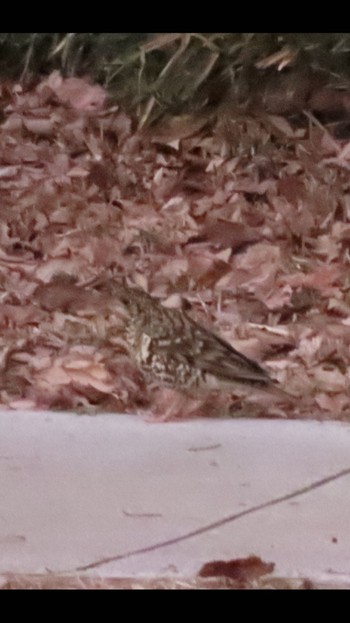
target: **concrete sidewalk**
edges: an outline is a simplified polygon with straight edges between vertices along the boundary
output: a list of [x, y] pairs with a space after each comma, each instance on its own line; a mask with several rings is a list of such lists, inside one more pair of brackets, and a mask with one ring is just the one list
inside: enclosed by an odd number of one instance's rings
[[0, 413], [0, 573], [33, 574], [61, 573], [113, 578], [196, 577], [202, 566], [211, 561], [228, 561], [253, 555], [274, 564], [273, 576], [295, 578], [306, 577], [313, 581], [350, 584], [350, 425], [330, 422], [259, 420], [196, 420], [176, 423], [152, 424], [145, 422], [141, 416], [115, 415], [80, 416], [56, 412], [4, 412]]

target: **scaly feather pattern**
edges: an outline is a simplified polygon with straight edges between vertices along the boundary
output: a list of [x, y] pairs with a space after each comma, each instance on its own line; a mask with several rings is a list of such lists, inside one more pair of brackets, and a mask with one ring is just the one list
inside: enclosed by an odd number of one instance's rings
[[239, 352], [225, 340], [200, 325], [185, 313], [178, 310], [165, 308], [159, 301], [140, 289], [115, 284], [113, 292], [123, 304], [127, 312], [126, 333], [128, 348], [141, 370], [149, 377], [168, 387], [184, 390], [232, 388], [240, 386], [263, 389], [290, 399], [290, 395], [279, 388], [264, 369], [257, 363]]

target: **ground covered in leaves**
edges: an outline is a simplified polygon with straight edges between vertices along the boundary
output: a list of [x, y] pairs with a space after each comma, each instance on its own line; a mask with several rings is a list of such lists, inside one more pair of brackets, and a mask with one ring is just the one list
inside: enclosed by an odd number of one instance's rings
[[115, 308], [95, 300], [91, 286], [97, 278], [121, 275], [171, 306], [184, 306], [195, 319], [215, 330], [246, 355], [262, 363], [286, 389], [302, 397], [297, 408], [254, 405], [241, 411], [247, 415], [349, 419], [350, 309], [349, 253], [350, 237], [350, 142], [334, 138], [330, 129], [321, 125], [312, 115], [305, 115], [307, 123], [295, 125], [283, 117], [264, 114], [248, 115], [227, 104], [213, 116], [188, 115], [170, 119], [155, 128], [138, 130], [130, 117], [115, 104], [111, 104], [102, 88], [77, 78], [64, 79], [56, 72], [32, 87], [10, 82], [1, 84], [2, 117], [0, 129], [0, 276], [1, 370], [0, 403], [4, 408], [43, 408], [130, 411], [149, 406], [146, 384], [126, 354], [120, 316]]

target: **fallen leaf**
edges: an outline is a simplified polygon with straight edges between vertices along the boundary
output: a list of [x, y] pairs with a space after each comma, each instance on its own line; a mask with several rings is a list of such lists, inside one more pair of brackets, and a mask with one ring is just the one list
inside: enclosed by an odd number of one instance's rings
[[243, 582], [250, 582], [258, 579], [262, 576], [272, 572], [276, 564], [263, 561], [260, 557], [254, 556], [250, 556], [246, 558], [234, 559], [228, 561], [218, 560], [207, 563], [202, 566], [198, 574], [199, 577], [225, 577]]

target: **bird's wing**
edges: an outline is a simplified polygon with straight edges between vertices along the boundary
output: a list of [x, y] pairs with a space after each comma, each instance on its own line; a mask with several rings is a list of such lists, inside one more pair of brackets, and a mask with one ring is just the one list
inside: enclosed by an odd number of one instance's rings
[[201, 342], [202, 346], [195, 365], [202, 369], [204, 373], [212, 375], [227, 381], [233, 381], [250, 382], [260, 384], [267, 384], [271, 382], [269, 374], [257, 363], [239, 352], [227, 342], [218, 336], [197, 325], [194, 325], [194, 330], [196, 334], [196, 341]]

